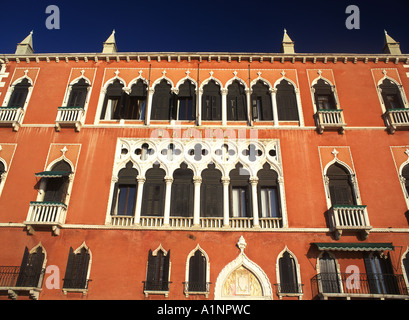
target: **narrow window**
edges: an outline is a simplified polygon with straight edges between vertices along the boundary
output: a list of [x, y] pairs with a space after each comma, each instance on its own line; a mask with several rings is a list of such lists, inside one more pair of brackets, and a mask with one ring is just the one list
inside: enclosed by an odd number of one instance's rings
[[191, 121], [195, 119], [196, 115], [196, 100], [195, 85], [188, 80], [186, 80], [179, 88], [179, 92], [177, 98], [177, 104], [174, 110], [173, 119], [180, 120], [184, 120]]
[[263, 83], [262, 81], [258, 81], [252, 88], [251, 101], [251, 108], [252, 116], [253, 120], [266, 121], [273, 120], [273, 116], [272, 107], [271, 97], [268, 86]]
[[132, 163], [128, 162], [125, 168], [120, 170], [118, 174], [118, 181], [115, 186], [111, 212], [112, 215], [120, 215], [133, 216], [136, 204], [136, 200], [137, 184], [136, 178], [138, 174], [138, 171], [132, 167]]
[[216, 169], [214, 164], [209, 164], [208, 169], [203, 170], [202, 174], [201, 193], [201, 216], [206, 217], [223, 217], [223, 187], [221, 181], [222, 175], [220, 171]]
[[69, 164], [64, 161], [60, 161], [52, 168], [51, 173], [51, 177], [47, 177], [45, 190], [44, 191], [44, 197], [43, 202], [55, 202], [64, 203], [66, 198], [69, 184], [69, 177], [68, 177], [71, 172], [71, 168]]
[[155, 92], [152, 99], [152, 103], [151, 120], [170, 120], [173, 96], [171, 92], [171, 86], [164, 78], [160, 83], [155, 86]]
[[280, 280], [280, 293], [297, 293], [299, 292], [297, 276], [297, 270], [296, 263], [294, 259], [287, 250], [279, 260]]
[[143, 189], [142, 216], [163, 216], [164, 200], [165, 194], [165, 184], [164, 179], [166, 172], [162, 169], [160, 169], [158, 165], [154, 165], [152, 169], [149, 169], [146, 173], [146, 181]]
[[3, 162], [1, 160], [0, 163], [0, 186], [2, 182], [2, 177], [5, 172], [5, 167]]
[[319, 275], [319, 281], [321, 285], [321, 289], [323, 293], [340, 293], [339, 276], [337, 270], [336, 262], [334, 258], [330, 256], [327, 252], [324, 252], [322, 256], [319, 259], [320, 274]]
[[145, 284], [145, 290], [150, 291], [169, 291], [169, 275], [170, 253], [170, 249], [166, 254], [160, 249], [155, 256], [152, 252], [153, 251], [149, 250], [148, 263], [147, 278]]
[[189, 259], [189, 273], [188, 292], [207, 292], [206, 276], [207, 268], [207, 263], [206, 258], [200, 250], [196, 250], [195, 254]]
[[38, 246], [34, 252], [30, 253], [29, 252], [26, 246], [16, 284], [17, 287], [41, 287], [40, 280], [43, 273], [43, 264], [45, 257], [44, 253], [41, 246]]
[[235, 80], [228, 88], [227, 101], [227, 120], [234, 121], [241, 121], [247, 119], [247, 102], [245, 90], [243, 85], [239, 81]]
[[123, 103], [123, 95], [125, 94], [122, 89], [123, 85], [119, 80], [115, 80], [113, 83], [108, 86], [103, 106], [100, 119], [103, 120], [115, 120], [113, 119], [119, 120], [121, 117], [121, 106]]
[[251, 217], [252, 215], [250, 210], [251, 206], [251, 195], [250, 191], [249, 180], [250, 176], [248, 171], [242, 168], [242, 166], [240, 163], [236, 165], [236, 169], [232, 170], [230, 174], [230, 217]]
[[193, 171], [187, 168], [186, 164], [182, 162], [181, 168], [176, 170], [173, 175], [172, 191], [171, 192], [171, 209], [170, 214], [171, 216], [186, 217], [193, 217], [193, 199], [194, 195], [193, 180]]
[[336, 110], [337, 108], [334, 94], [332, 88], [332, 87], [329, 83], [322, 79], [319, 79], [315, 85], [313, 86], [314, 90], [314, 96], [316, 105], [319, 111], [320, 110]]
[[386, 110], [395, 109], [399, 109], [404, 108], [403, 100], [402, 99], [401, 92], [398, 86], [392, 81], [388, 79], [385, 79], [379, 87], [381, 89], [381, 93], [384, 103]]
[[89, 85], [82, 77], [76, 84], [72, 85], [69, 99], [67, 105], [69, 107], [77, 107], [84, 108], [84, 107], [86, 100]]
[[213, 79], [203, 87], [202, 104], [202, 120], [221, 120], [221, 98], [220, 87]]
[[63, 288], [68, 289], [86, 289], [88, 285], [88, 281], [87, 277], [88, 273], [90, 258], [89, 249], [83, 247], [76, 253], [70, 248], [66, 270], [64, 279]]
[[405, 257], [403, 259], [403, 267], [406, 277], [408, 285], [409, 287], [409, 253], [406, 253]]
[[277, 181], [278, 177], [277, 173], [274, 170], [270, 169], [270, 166], [267, 162], [257, 174], [259, 179], [257, 186], [258, 190], [258, 206], [261, 219], [262, 218], [281, 218], [281, 208], [279, 200], [279, 190]]
[[146, 107], [147, 93], [147, 86], [142, 80], [138, 80], [131, 88], [131, 91], [127, 100], [124, 107], [123, 114], [123, 119], [136, 120], [144, 120], [145, 118]]
[[356, 197], [355, 197], [353, 184], [352, 184], [349, 172], [343, 167], [337, 164], [333, 164], [328, 168], [327, 172], [327, 176], [329, 179], [329, 186], [331, 201], [332, 205], [356, 205]]
[[394, 275], [391, 259], [389, 253], [385, 256], [381, 256], [377, 251], [372, 253], [367, 253], [364, 257], [365, 266], [367, 274], [369, 284], [369, 288], [371, 293], [380, 294], [399, 294], [399, 288], [396, 277]]
[[8, 107], [23, 108], [25, 104], [28, 93], [31, 86], [30, 81], [26, 78], [25, 77], [22, 81], [15, 85], [12, 93], [8, 103]]
[[276, 96], [278, 119], [284, 121], [298, 121], [299, 119], [297, 103], [296, 95], [295, 90], [292, 84], [288, 80], [283, 79], [276, 87], [277, 91]]

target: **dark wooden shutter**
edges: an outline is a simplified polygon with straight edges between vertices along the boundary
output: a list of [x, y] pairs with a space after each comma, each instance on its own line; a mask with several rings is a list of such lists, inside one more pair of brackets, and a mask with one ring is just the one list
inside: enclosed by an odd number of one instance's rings
[[232, 121], [239, 120], [246, 120], [247, 116], [247, 101], [245, 91], [243, 86], [236, 80], [228, 87], [227, 104], [228, 108], [227, 111], [227, 119]]
[[152, 99], [152, 109], [151, 120], [170, 120], [171, 110], [172, 98], [171, 87], [166, 80], [162, 80], [160, 83], [155, 86], [155, 92]]
[[221, 99], [220, 86], [217, 85], [215, 81], [211, 80], [208, 84], [205, 85], [203, 89], [202, 104], [202, 120], [221, 120]]
[[[381, 94], [385, 105], [385, 107], [387, 110], [395, 108], [404, 108], [404, 106], [400, 90], [399, 89], [395, 83], [388, 79], [385, 79], [380, 86], [381, 90]], [[393, 100], [394, 104], [395, 105], [392, 105], [390, 100], [387, 98], [389, 97]]]
[[337, 109], [336, 104], [334, 93], [333, 93], [331, 85], [322, 79], [321, 79], [317, 81], [317, 82], [314, 86], [314, 95], [315, 101], [317, 108], [321, 108], [319, 106], [319, 97], [323, 97], [326, 99], [327, 103], [323, 108], [329, 110], [333, 110]]
[[28, 255], [28, 250], [26, 247], [19, 275], [16, 286], [21, 287], [38, 287], [40, 278], [43, 272], [43, 264], [45, 255], [42, 251], [42, 247], [38, 247], [36, 251]]
[[161, 275], [162, 281], [162, 290], [164, 291], [168, 291], [169, 289], [169, 277], [170, 259], [170, 250], [168, 250], [167, 254], [163, 258], [163, 262], [162, 277]]
[[294, 88], [291, 83], [283, 79], [277, 86], [277, 92], [276, 96], [278, 117], [279, 120], [288, 121], [299, 121], [297, 102]]
[[146, 172], [146, 181], [144, 185], [142, 208], [141, 216], [163, 216], [163, 209], [165, 194], [165, 185], [164, 178], [166, 174], [164, 170], [159, 168], [159, 166], [154, 165], [154, 167]]
[[[244, 169], [242, 165], [238, 163], [235, 168], [230, 173], [230, 182], [229, 187], [230, 199], [229, 204], [230, 202], [230, 217], [234, 216], [233, 215], [233, 189], [237, 187], [245, 191], [246, 217], [252, 217], [251, 192], [249, 181], [250, 176], [248, 171]], [[241, 200], [241, 194], [240, 197]]]
[[171, 210], [170, 212], [171, 216], [191, 217], [193, 214], [193, 199], [194, 195], [193, 180], [193, 172], [185, 167], [186, 168], [175, 170], [174, 175], [173, 174], [174, 179], [172, 184], [171, 201]]
[[82, 248], [80, 252], [76, 254], [74, 253], [73, 248], [70, 248], [69, 254], [64, 281], [63, 287], [69, 289], [87, 289], [87, 276], [90, 258], [90, 254], [86, 248]]
[[214, 164], [208, 166], [210, 167], [202, 172], [201, 197], [201, 216], [206, 217], [223, 217], [223, 187], [221, 181], [221, 172], [215, 168]]
[[88, 85], [84, 79], [82, 79], [72, 86], [70, 95], [69, 100], [67, 106], [72, 107], [84, 107], [86, 99], [88, 87]]
[[189, 259], [189, 279], [188, 290], [192, 292], [206, 292], [206, 259], [204, 255], [199, 251], [201, 250], [196, 250], [195, 254]]
[[[252, 108], [252, 116], [254, 120], [257, 119], [257, 120], [266, 121], [273, 120], [272, 104], [271, 97], [268, 86], [264, 84], [259, 80], [252, 88], [251, 100]], [[260, 104], [260, 114], [258, 111], [257, 104]]]
[[280, 276], [280, 289], [281, 293], [296, 293], [300, 290], [298, 290], [297, 271], [294, 259], [290, 255], [286, 250], [283, 255], [279, 260]]
[[342, 167], [340, 165], [334, 164], [327, 170], [327, 175], [329, 179], [329, 185], [331, 201], [332, 205], [355, 205], [356, 201], [349, 173]]

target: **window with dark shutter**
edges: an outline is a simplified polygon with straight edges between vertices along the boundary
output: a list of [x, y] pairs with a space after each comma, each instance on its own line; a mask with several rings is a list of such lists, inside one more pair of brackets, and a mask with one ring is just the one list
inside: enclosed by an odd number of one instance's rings
[[193, 199], [194, 195], [193, 180], [193, 171], [187, 168], [186, 164], [182, 162], [181, 168], [174, 171], [173, 178], [172, 188], [171, 193], [171, 207], [170, 214], [171, 216], [186, 217], [193, 217]]
[[319, 79], [315, 85], [313, 86], [314, 90], [314, 96], [316, 105], [319, 111], [320, 110], [336, 110], [337, 108], [334, 93], [332, 89], [332, 87], [329, 83], [322, 79]]
[[214, 164], [209, 164], [207, 169], [203, 170], [202, 174], [201, 193], [201, 217], [223, 217], [223, 187], [221, 181], [222, 175], [220, 170], [216, 169]]
[[15, 85], [12, 93], [8, 103], [8, 107], [16, 107], [23, 108], [25, 104], [28, 93], [31, 86], [28, 79], [24, 78], [22, 81]]
[[332, 205], [356, 205], [356, 199], [353, 188], [349, 172], [345, 168], [338, 164], [334, 164], [329, 167], [327, 171], [327, 175], [329, 179], [329, 186], [331, 201]]
[[298, 285], [297, 274], [297, 269], [295, 261], [288, 251], [285, 251], [281, 258], [279, 259], [280, 281], [280, 293], [299, 293]]
[[251, 191], [249, 181], [250, 176], [248, 171], [244, 169], [240, 163], [238, 163], [235, 168], [230, 173], [230, 217], [252, 217], [251, 206]]
[[221, 94], [220, 87], [214, 80], [210, 80], [203, 88], [202, 103], [202, 120], [221, 120]]
[[64, 289], [86, 289], [88, 284], [87, 276], [88, 272], [90, 257], [89, 250], [83, 247], [78, 253], [74, 253], [73, 248], [70, 248], [69, 254], [63, 286]]
[[284, 121], [298, 121], [299, 119], [297, 101], [294, 86], [288, 81], [283, 79], [276, 87], [277, 91], [276, 96], [277, 109], [278, 115], [278, 119]]
[[195, 85], [191, 81], [187, 80], [181, 85], [180, 85], [176, 103], [173, 113], [173, 119], [180, 120], [186, 120], [190, 121], [196, 119], [196, 100]]
[[171, 92], [171, 86], [164, 78], [160, 83], [155, 86], [155, 91], [153, 95], [152, 102], [151, 120], [170, 120], [171, 115], [171, 111], [173, 96]]
[[169, 291], [169, 275], [170, 253], [170, 249], [166, 254], [160, 249], [155, 256], [152, 252], [153, 251], [149, 250], [147, 272], [147, 278], [145, 284], [145, 290], [152, 291]]
[[319, 264], [320, 270], [319, 279], [321, 287], [323, 293], [340, 293], [339, 275], [337, 271], [336, 260], [325, 251], [319, 259]]
[[246, 95], [244, 86], [238, 81], [236, 79], [232, 84], [228, 86], [227, 103], [227, 120], [232, 121], [242, 121], [247, 119], [247, 102]]
[[103, 106], [100, 119], [103, 120], [111, 120], [115, 119], [117, 120], [121, 118], [121, 107], [124, 102], [124, 97], [126, 94], [122, 91], [123, 85], [120, 81], [116, 79], [113, 83], [109, 85], [107, 89]]
[[131, 91], [127, 100], [124, 105], [123, 115], [123, 119], [136, 120], [144, 120], [145, 118], [146, 107], [147, 93], [147, 86], [142, 80], [138, 80], [131, 88]]
[[269, 87], [261, 81], [259, 81], [252, 87], [251, 102], [251, 112], [253, 120], [266, 121], [273, 120], [273, 116], [271, 96], [269, 91]]
[[47, 179], [45, 188], [44, 193], [44, 197], [43, 202], [57, 202], [64, 203], [67, 195], [69, 183], [69, 177], [67, 176], [71, 171], [71, 166], [64, 160], [59, 162], [53, 166], [52, 171], [64, 173], [62, 176], [45, 178]]
[[189, 259], [189, 273], [188, 292], [207, 292], [206, 278], [207, 264], [206, 258], [200, 250], [196, 250], [195, 254]]
[[144, 185], [143, 192], [142, 212], [141, 213], [142, 216], [163, 216], [164, 203], [165, 193], [165, 183], [164, 178], [166, 174], [164, 170], [158, 167], [160, 165], [154, 165], [152, 169], [147, 170], [146, 175], [146, 181]]
[[404, 184], [408, 197], [409, 195], [409, 164], [405, 166], [402, 170], [402, 177], [406, 179], [405, 180]]
[[258, 194], [258, 205], [259, 213], [260, 217], [265, 218], [277, 218], [281, 217], [281, 207], [279, 201], [279, 191], [277, 182], [278, 176], [274, 170], [270, 169], [270, 165], [266, 163], [257, 175], [259, 179], [257, 184]]
[[369, 284], [370, 292], [374, 294], [399, 294], [399, 287], [397, 283], [396, 277], [394, 275], [392, 263], [389, 253], [385, 256], [381, 256], [377, 251], [372, 253], [366, 253], [364, 256], [364, 261]]
[[17, 279], [16, 286], [19, 287], [41, 287], [40, 278], [43, 272], [43, 264], [45, 256], [41, 246], [37, 246], [39, 247], [33, 252], [29, 253], [27, 246], [25, 249], [20, 269], [19, 275]]
[[111, 212], [112, 215], [124, 215], [133, 216], [134, 214], [136, 204], [137, 184], [136, 178], [138, 174], [137, 170], [133, 168], [132, 162], [128, 162], [125, 168], [121, 169], [118, 174], [118, 182], [115, 184]]
[[388, 79], [385, 79], [379, 87], [381, 89], [381, 93], [384, 103], [385, 107], [387, 110], [404, 108], [403, 100], [402, 99], [401, 92], [398, 86], [392, 81]]
[[85, 79], [81, 78], [76, 84], [72, 85], [70, 95], [67, 106], [70, 107], [79, 107], [83, 108], [85, 104], [89, 85], [88, 84], [85, 80]]

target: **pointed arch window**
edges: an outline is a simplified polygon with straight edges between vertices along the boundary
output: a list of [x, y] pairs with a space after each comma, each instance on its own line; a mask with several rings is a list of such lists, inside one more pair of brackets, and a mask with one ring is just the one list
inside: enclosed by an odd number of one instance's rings
[[222, 120], [221, 105], [221, 91], [220, 87], [214, 80], [210, 80], [203, 88], [202, 103], [202, 120]]
[[251, 191], [249, 181], [250, 175], [248, 171], [239, 163], [235, 167], [230, 173], [230, 216], [234, 218], [248, 218], [252, 216], [251, 207]]
[[134, 120], [144, 120], [145, 118], [146, 107], [147, 93], [147, 84], [143, 81], [140, 78], [136, 83], [132, 85], [131, 90], [124, 103], [124, 106], [122, 114], [123, 119]]
[[400, 294], [400, 292], [396, 277], [394, 275], [392, 263], [389, 253], [386, 255], [382, 255], [378, 252], [370, 252], [372, 253], [367, 253], [364, 257], [365, 266], [368, 279], [370, 292], [373, 294]]
[[196, 87], [190, 80], [185, 80], [184, 83], [179, 86], [179, 91], [177, 97], [175, 100], [175, 106], [174, 106], [172, 118], [176, 120], [184, 120], [191, 121], [196, 118], [196, 95], [195, 91]]
[[227, 103], [227, 120], [232, 121], [240, 121], [247, 120], [247, 100], [244, 86], [237, 80], [234, 80], [233, 83], [228, 86]]
[[396, 83], [387, 78], [383, 80], [383, 81], [379, 86], [381, 93], [382, 97], [386, 110], [397, 109], [403, 109], [404, 107], [404, 103], [402, 97], [400, 88], [396, 85]]
[[163, 216], [165, 192], [165, 182], [164, 180], [166, 173], [163, 169], [159, 168], [159, 165], [155, 165], [145, 173], [146, 181], [143, 189], [142, 216], [157, 216], [155, 217]]
[[194, 254], [190, 257], [189, 262], [189, 268], [188, 270], [189, 274], [188, 281], [185, 285], [185, 292], [192, 293], [204, 293], [208, 292], [207, 275], [207, 260], [205, 255], [198, 249], [197, 249]]
[[67, 107], [75, 107], [84, 108], [87, 96], [89, 85], [83, 77], [79, 81], [71, 86], [71, 90], [69, 98], [67, 105]]
[[29, 92], [29, 87], [30, 89], [31, 85], [30, 81], [26, 78], [24, 78], [24, 79], [14, 86], [14, 88], [7, 105], [8, 107], [19, 108], [24, 108], [25, 103]]
[[154, 292], [158, 292], [160, 293], [169, 291], [169, 284], [170, 262], [170, 250], [166, 253], [160, 249], [155, 253], [153, 253], [152, 250], [149, 250], [146, 280], [144, 284], [144, 288], [145, 294]]
[[327, 172], [327, 176], [329, 180], [329, 189], [331, 201], [332, 205], [357, 205], [356, 200], [356, 196], [354, 191], [354, 187], [351, 180], [351, 176], [347, 170], [342, 166], [337, 163], [335, 163], [328, 168]]
[[337, 106], [333, 90], [333, 87], [326, 81], [322, 79], [319, 79], [315, 85], [313, 86], [314, 90], [314, 97], [316, 106], [318, 110], [336, 110]]
[[272, 170], [268, 164], [265, 164], [261, 170], [260, 169], [257, 175], [259, 179], [257, 184], [258, 192], [258, 203], [259, 213], [261, 218], [282, 218], [280, 202], [279, 189], [277, 181], [278, 177], [277, 173], [273, 170]]
[[319, 259], [319, 268], [320, 272], [319, 277], [319, 283], [321, 287], [321, 293], [340, 293], [341, 289], [339, 279], [339, 275], [337, 269], [337, 264], [335, 258], [331, 256], [328, 252], [324, 252]]
[[124, 94], [123, 90], [124, 85], [117, 78], [113, 83], [109, 85], [107, 89], [103, 106], [100, 119], [103, 120], [119, 120], [120, 118], [121, 105], [124, 103]]
[[257, 83], [252, 86], [251, 103], [251, 111], [253, 120], [264, 121], [274, 120], [273, 119], [272, 102], [269, 87], [261, 81], [257, 81]]
[[171, 216], [186, 217], [193, 217], [193, 202], [194, 198], [193, 175], [193, 171], [190, 169], [188, 169], [186, 164], [183, 162], [180, 168], [175, 170], [173, 176], [173, 180], [171, 194], [171, 209], [170, 214]]
[[284, 121], [298, 121], [299, 119], [297, 100], [294, 86], [287, 80], [283, 79], [276, 87], [277, 91], [276, 96], [278, 119]]
[[63, 285], [63, 290], [73, 290], [77, 289], [84, 290], [88, 288], [88, 277], [90, 265], [90, 251], [87, 247], [82, 247], [74, 251], [71, 246], [69, 253], [64, 280]]
[[51, 171], [46, 171], [41, 173], [35, 174], [45, 180], [44, 195], [43, 201], [48, 202], [65, 203], [67, 195], [69, 184], [69, 176], [71, 173], [71, 167], [66, 161], [62, 160], [57, 163], [52, 167]]
[[207, 169], [203, 170], [202, 174], [201, 193], [201, 213], [202, 217], [223, 217], [223, 187], [221, 181], [222, 175], [220, 170], [216, 169], [214, 164], [209, 164]]
[[151, 120], [170, 120], [171, 116], [171, 111], [172, 105], [173, 95], [171, 91], [171, 86], [166, 79], [162, 79], [155, 87], [155, 91], [153, 95], [152, 103]]
[[44, 271], [44, 266], [45, 254], [40, 244], [37, 248], [34, 248], [30, 253], [26, 246], [24, 253], [19, 273], [16, 284], [17, 287], [34, 287], [39, 288], [42, 286], [42, 282]]
[[128, 162], [125, 168], [121, 169], [118, 174], [118, 182], [115, 184], [113, 197], [111, 211], [111, 215], [116, 215], [133, 216], [135, 211], [136, 202], [137, 186], [137, 182], [136, 178], [138, 174], [137, 170], [133, 168], [132, 162]]
[[295, 260], [291, 254], [286, 250], [282, 255], [279, 261], [279, 275], [280, 279], [279, 288], [279, 294], [292, 293], [301, 293], [297, 272], [297, 264]]

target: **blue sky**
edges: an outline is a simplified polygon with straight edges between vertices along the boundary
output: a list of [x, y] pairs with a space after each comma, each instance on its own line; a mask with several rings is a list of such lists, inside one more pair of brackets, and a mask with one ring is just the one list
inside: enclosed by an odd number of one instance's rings
[[[131, 1], [119, 0], [114, 1], [74, 0], [22, 0], [17, 2], [3, 1], [0, 10], [2, 17], [0, 21], [1, 38], [0, 43], [0, 53], [14, 53], [17, 43], [23, 40], [34, 29], [34, 49], [36, 53], [93, 53], [102, 51], [102, 44], [114, 29], [119, 52], [248, 52], [279, 53], [285, 27], [295, 44], [296, 53], [381, 53], [384, 39], [384, 28], [397, 41], [401, 43], [402, 53], [409, 53], [409, 0], [369, 1], [322, 0], [310, 1], [259, 0], [243, 1], [220, 0], [192, 1], [147, 1], [135, 0]], [[348, 5], [357, 5], [360, 11], [360, 30], [348, 30], [344, 24], [348, 16], [345, 12]], [[45, 11], [48, 5], [57, 5], [60, 11], [60, 30], [47, 30], [45, 22], [48, 16]]]

